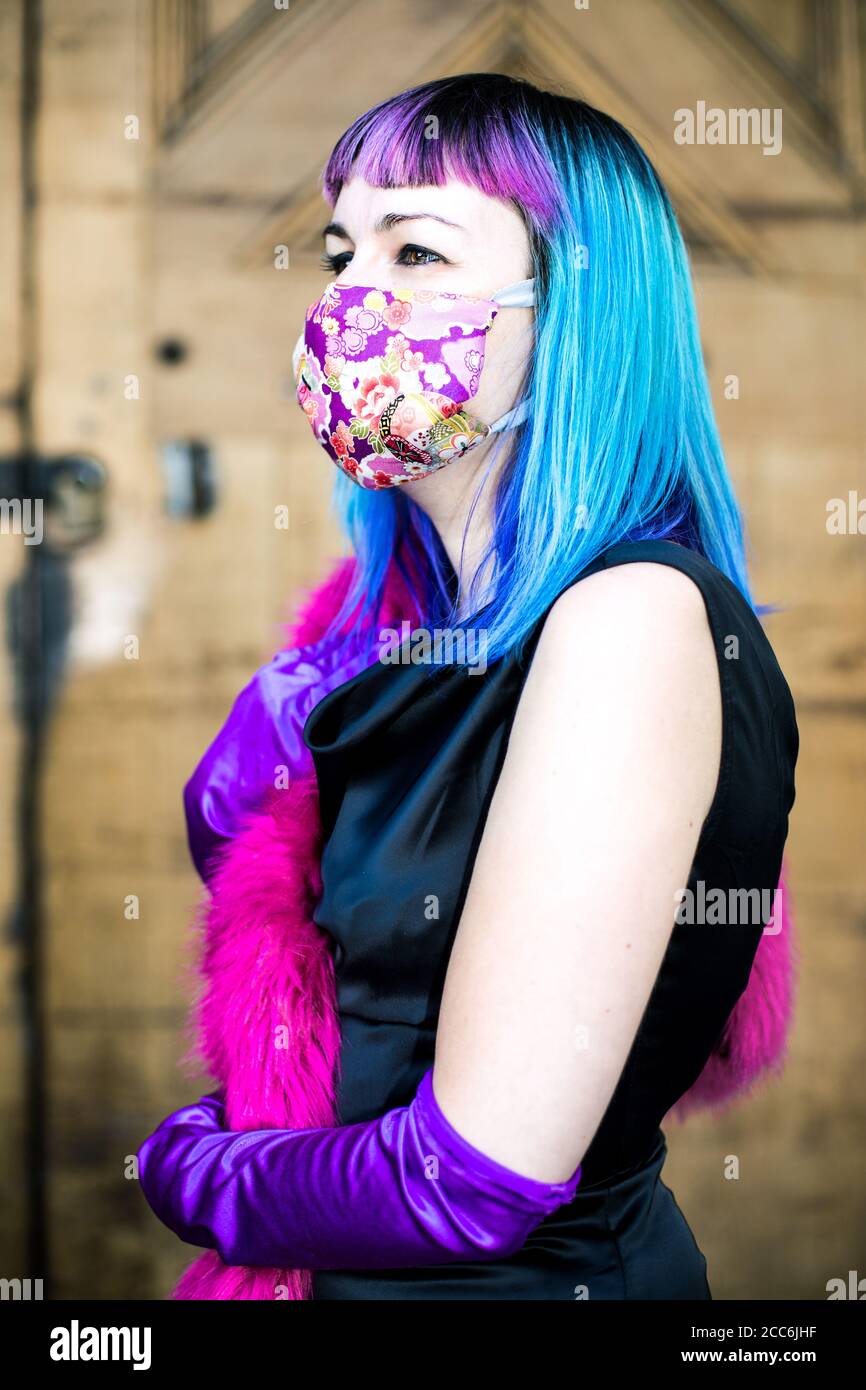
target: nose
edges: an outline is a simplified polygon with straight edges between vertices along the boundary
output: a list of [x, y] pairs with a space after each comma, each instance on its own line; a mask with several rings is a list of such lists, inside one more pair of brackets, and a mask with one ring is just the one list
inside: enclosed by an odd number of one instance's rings
[[340, 273], [334, 283], [338, 287], [348, 288], [363, 287], [374, 287], [385, 289], [391, 287], [393, 274], [390, 264], [388, 250], [371, 237], [355, 244], [351, 259]]
[[369, 285], [374, 282], [369, 271], [365, 273], [362, 262], [358, 261], [357, 251], [352, 260], [339, 275], [334, 283], [339, 288], [353, 288], [358, 286]]

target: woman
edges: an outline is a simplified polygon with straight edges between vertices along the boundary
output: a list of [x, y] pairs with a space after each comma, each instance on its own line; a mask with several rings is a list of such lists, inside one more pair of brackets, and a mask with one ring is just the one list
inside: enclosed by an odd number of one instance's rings
[[209, 1248], [176, 1290], [179, 1297], [313, 1297], [321, 1299], [710, 1299], [705, 1260], [660, 1173], [667, 1149], [660, 1121], [677, 1106], [729, 1098], [781, 1056], [788, 1007], [789, 930], [775, 907], [799, 740], [791, 695], [749, 598], [741, 525], [710, 407], [683, 244], [669, 201], [647, 158], [621, 125], [583, 104], [499, 75], [477, 74], [433, 82], [380, 104], [345, 132], [326, 166], [326, 265], [335, 277], [311, 309], [295, 355], [300, 406], [339, 471], [338, 495], [355, 553], [319, 594], [288, 649], [255, 676], [185, 790], [193, 855], [210, 888], [200, 1023], [203, 1054], [222, 1089], [169, 1117], [140, 1150], [142, 1189], [157, 1214], [187, 1242]]

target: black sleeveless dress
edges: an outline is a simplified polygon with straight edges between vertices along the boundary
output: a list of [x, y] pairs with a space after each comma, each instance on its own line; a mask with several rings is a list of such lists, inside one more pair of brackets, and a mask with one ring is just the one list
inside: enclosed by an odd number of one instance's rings
[[[447, 965], [489, 806], [504, 759], [512, 720], [546, 613], [534, 628], [521, 661], [507, 655], [479, 675], [448, 667], [374, 664], [326, 696], [310, 713], [303, 731], [317, 774], [325, 840], [322, 858], [323, 893], [314, 920], [332, 936], [342, 1034], [339, 1123], [364, 1122], [411, 1101], [423, 1074], [433, 1063], [437, 1022]], [[747, 981], [767, 915], [740, 925], [675, 925], [641, 1024], [610, 1104], [582, 1161], [583, 1175], [575, 1199], [541, 1222], [520, 1252], [504, 1260], [385, 1271], [319, 1271], [314, 1276], [315, 1299], [709, 1299], [706, 1262], [670, 1190], [660, 1178], [667, 1145], [659, 1122], [698, 1077]], [[798, 735], [792, 696], [760, 623], [737, 588], [703, 557], [672, 542], [642, 541], [615, 546], [574, 581], [606, 567], [651, 560], [686, 572], [703, 596], [718, 656], [723, 706], [722, 754], [717, 789], [702, 830], [688, 887], [693, 891], [759, 889], [765, 903], [777, 887], [794, 788]], [[425, 909], [432, 893], [440, 899], [436, 920]]]

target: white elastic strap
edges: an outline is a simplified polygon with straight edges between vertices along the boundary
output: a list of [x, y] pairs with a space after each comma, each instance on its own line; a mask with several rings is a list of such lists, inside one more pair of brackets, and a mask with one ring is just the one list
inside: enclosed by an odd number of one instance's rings
[[531, 308], [535, 306], [534, 279], [530, 278], [514, 283], [505, 287], [491, 296], [491, 300], [504, 307], [522, 307]]
[[[530, 308], [535, 306], [534, 279], [530, 278], [510, 284], [491, 296], [492, 300], [504, 307], [521, 307]], [[528, 417], [530, 405], [530, 397], [526, 396], [514, 407], [490, 425], [490, 433], [496, 433], [513, 428], [522, 423]]]
[[528, 417], [530, 402], [530, 397], [526, 396], [511, 410], [502, 416], [489, 427], [491, 432], [498, 432], [515, 427], [523, 422]]

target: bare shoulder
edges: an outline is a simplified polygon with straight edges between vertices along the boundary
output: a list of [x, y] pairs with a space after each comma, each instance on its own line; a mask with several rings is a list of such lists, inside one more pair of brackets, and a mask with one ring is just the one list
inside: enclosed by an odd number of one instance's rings
[[657, 682], [666, 688], [682, 681], [685, 673], [702, 674], [710, 689], [718, 687], [718, 666], [706, 606], [700, 588], [686, 573], [670, 565], [653, 562], [634, 562], [605, 569], [571, 586], [553, 603], [543, 628], [535, 660], [542, 668], [553, 667], [562, 672], [570, 667], [605, 669], [620, 676], [630, 671], [656, 674]]
[[621, 762], [623, 791], [640, 771], [662, 778], [674, 772], [692, 782], [696, 803], [707, 808], [716, 784], [721, 749], [723, 713], [720, 669], [707, 610], [700, 588], [681, 570], [658, 562], [632, 562], [598, 572], [567, 589], [553, 604], [542, 629], [518, 709], [515, 732], [534, 756], [542, 757], [545, 744], [553, 745], [564, 766], [570, 755], [584, 764], [603, 744], [605, 764], [610, 770]]
[[698, 585], [683, 571], [668, 564], [642, 561], [618, 565], [595, 574], [572, 585], [552, 605], [548, 619], [558, 633], [576, 625], [614, 622], [620, 630], [644, 631], [648, 620], [656, 627], [671, 633], [688, 632], [698, 635], [709, 632], [705, 603]]

